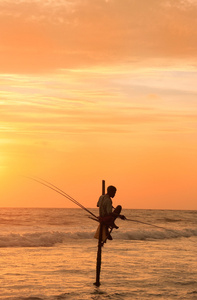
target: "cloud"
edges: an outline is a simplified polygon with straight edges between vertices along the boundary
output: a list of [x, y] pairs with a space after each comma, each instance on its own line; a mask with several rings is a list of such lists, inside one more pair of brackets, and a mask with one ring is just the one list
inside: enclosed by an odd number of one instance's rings
[[[135, 106], [131, 103], [129, 107], [127, 103], [121, 103], [112, 107], [107, 103], [100, 102], [92, 104], [84, 101], [82, 106], [78, 106], [78, 102], [73, 105], [72, 101], [70, 102], [55, 99], [46, 101], [41, 106], [39, 101], [33, 103], [26, 98], [26, 102], [18, 100], [5, 103], [0, 106], [1, 122], [1, 137], [11, 135], [13, 138], [15, 134], [20, 135], [28, 134], [29, 137], [36, 135], [38, 139], [44, 135], [46, 137], [52, 134], [76, 134], [87, 133], [89, 136], [92, 133], [130, 133], [134, 131], [139, 132], [145, 132], [150, 131], [154, 132], [170, 130], [171, 132], [178, 130], [190, 131], [194, 128], [197, 118], [197, 114], [189, 112], [184, 112], [175, 108], [170, 110], [164, 107], [159, 109], [148, 107]], [[154, 95], [153, 101], [160, 99]]]
[[49, 1], [28, 0], [24, 1], [0, 1], [0, 19], [1, 35], [0, 58], [0, 73], [14, 73], [21, 72], [28, 73], [51, 72], [59, 68], [77, 68], [87, 66], [143, 62], [154, 59], [165, 60], [186, 60], [192, 62], [196, 60], [197, 36], [197, 5], [193, 1], [170, 0], [159, 1], [155, 0], [141, 0], [137, 1], [129, 0], [120, 1], [116, 0], [106, 1], [102, 0], [64, 1]]
[[161, 140], [160, 135], [185, 134], [194, 135], [196, 131], [196, 93], [195, 89], [196, 73], [193, 69], [171, 71], [159, 69], [145, 70], [131, 70], [124, 73], [124, 69], [114, 69], [91, 68], [83, 70], [65, 70], [58, 73], [39, 76], [31, 75], [1, 75], [0, 80], [2, 84], [0, 94], [0, 139], [7, 139], [14, 144], [31, 145], [36, 143], [49, 142], [51, 146], [61, 149], [67, 148], [66, 143], [70, 143], [77, 148], [79, 144], [97, 143], [108, 137], [109, 141], [114, 138], [114, 142], [121, 140], [134, 140], [141, 137], [145, 138], [157, 135], [157, 141]]

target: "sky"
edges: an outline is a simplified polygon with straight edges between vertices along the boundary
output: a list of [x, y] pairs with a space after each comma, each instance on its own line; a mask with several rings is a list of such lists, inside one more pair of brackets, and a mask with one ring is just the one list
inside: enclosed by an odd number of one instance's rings
[[197, 209], [197, 190], [196, 186], [197, 170], [197, 15], [197, 0], [42, 0], [0, 0], [0, 183], [0, 207], [76, 207], [72, 202], [25, 176], [35, 176], [52, 182], [85, 206], [91, 208], [95, 207], [101, 193], [102, 179], [107, 185], [116, 185], [117, 193], [113, 200], [114, 206], [121, 204], [123, 208], [144, 209]]

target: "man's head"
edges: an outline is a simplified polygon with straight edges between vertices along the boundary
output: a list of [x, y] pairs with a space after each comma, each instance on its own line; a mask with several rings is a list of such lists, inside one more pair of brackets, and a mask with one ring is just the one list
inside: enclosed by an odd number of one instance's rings
[[107, 190], [107, 194], [111, 197], [113, 198], [115, 196], [117, 188], [116, 190], [116, 187], [112, 186], [108, 186]]

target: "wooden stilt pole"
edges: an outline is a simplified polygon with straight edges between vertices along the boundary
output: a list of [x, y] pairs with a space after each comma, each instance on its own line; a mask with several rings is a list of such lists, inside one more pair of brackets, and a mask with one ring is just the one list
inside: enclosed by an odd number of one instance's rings
[[105, 195], [105, 180], [102, 180], [102, 195]]
[[[100, 279], [101, 263], [102, 246], [102, 236], [103, 226], [101, 222], [100, 224], [100, 228], [98, 244], [97, 258], [96, 275], [96, 282], [94, 283], [98, 288], [100, 285]], [[105, 193], [105, 180], [102, 180], [102, 195], [106, 194]]]

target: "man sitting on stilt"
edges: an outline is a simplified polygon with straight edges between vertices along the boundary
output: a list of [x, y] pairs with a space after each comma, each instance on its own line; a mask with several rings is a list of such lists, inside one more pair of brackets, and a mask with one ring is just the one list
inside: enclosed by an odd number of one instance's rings
[[[112, 201], [111, 197], [112, 199], [115, 195], [117, 190], [114, 186], [110, 186], [107, 188], [107, 192], [105, 195], [101, 195], [96, 206], [99, 207], [99, 219], [100, 223], [104, 224], [106, 228], [106, 231], [107, 239], [112, 240], [111, 232], [113, 228], [114, 228], [118, 229], [118, 226], [114, 223], [117, 217], [118, 217], [124, 220], [126, 219], [124, 215], [120, 215], [120, 213], [122, 209], [122, 208], [119, 204], [113, 211]], [[110, 228], [110, 232], [109, 230]]]

